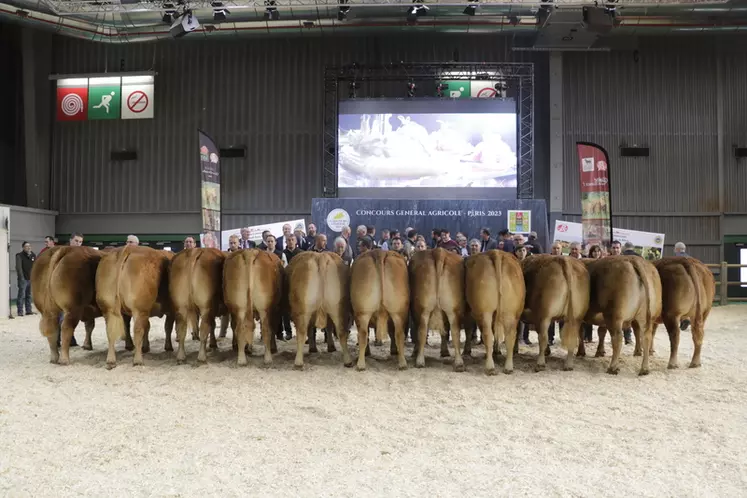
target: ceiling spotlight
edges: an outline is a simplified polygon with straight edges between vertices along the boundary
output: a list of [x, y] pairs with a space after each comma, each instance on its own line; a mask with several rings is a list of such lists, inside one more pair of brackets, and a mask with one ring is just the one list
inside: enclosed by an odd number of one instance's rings
[[264, 20], [278, 20], [280, 16], [278, 10], [272, 6], [276, 6], [276, 0], [264, 0], [264, 4], [266, 7], [264, 14]]
[[416, 18], [427, 15], [429, 9], [426, 5], [417, 2], [420, 0], [413, 0], [413, 5], [408, 9], [407, 14], [407, 22], [414, 22], [418, 19]]
[[477, 7], [476, 3], [477, 3], [477, 0], [475, 0], [475, 2], [470, 4], [465, 8], [463, 12], [465, 15], [474, 16], [476, 13]]
[[[338, 21], [343, 21], [347, 19], [347, 16], [350, 9], [350, 7], [342, 5], [341, 5], [338, 10], [338, 15], [337, 17]], [[340, 4], [345, 4], [349, 3], [349, 0], [340, 0]]]
[[412, 98], [410, 97], [414, 97], [416, 86], [414, 82], [411, 81], [407, 83], [407, 97]]
[[507, 95], [507, 90], [508, 86], [506, 82], [504, 81], [498, 81], [494, 86], [494, 87], [496, 91], [495, 98], [498, 98], [505, 99]]
[[178, 13], [177, 12], [174, 4], [170, 2], [165, 2], [163, 5], [164, 13], [161, 20], [165, 23], [172, 24], [174, 21]]
[[230, 13], [230, 10], [226, 9], [221, 1], [215, 0], [210, 3], [213, 8], [213, 19], [216, 21], [225, 21]]

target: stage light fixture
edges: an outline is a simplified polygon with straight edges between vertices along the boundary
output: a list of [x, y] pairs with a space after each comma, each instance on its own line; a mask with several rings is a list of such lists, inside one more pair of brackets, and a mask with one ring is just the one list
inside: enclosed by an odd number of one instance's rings
[[214, 21], [225, 21], [230, 13], [230, 11], [224, 7], [222, 1], [214, 1], [210, 3], [213, 8], [213, 17]]
[[[337, 17], [338, 21], [343, 21], [347, 19], [347, 16], [350, 9], [350, 7], [343, 5], [341, 5], [338, 9], [338, 13]], [[350, 0], [340, 0], [340, 4], [348, 4]]]
[[413, 5], [408, 9], [407, 14], [407, 22], [413, 22], [417, 21], [417, 18], [423, 16], [427, 15], [429, 8], [425, 5], [419, 2], [419, 0], [413, 0]]
[[498, 98], [505, 99], [507, 95], [507, 90], [508, 86], [506, 82], [504, 81], [498, 81], [494, 86], [494, 87], [496, 91], [495, 98]]
[[448, 90], [449, 89], [449, 85], [445, 83], [439, 83], [437, 86], [437, 95], [439, 98], [444, 96], [444, 92]]
[[177, 16], [177, 12], [174, 4], [170, 2], [164, 2], [163, 5], [164, 13], [161, 20], [165, 23], [172, 24]]
[[264, 0], [264, 4], [266, 7], [264, 14], [264, 20], [278, 20], [280, 16], [278, 10], [274, 7], [276, 4], [276, 0]]
[[477, 7], [476, 2], [477, 4], [477, 0], [472, 0], [469, 5], [465, 8], [463, 12], [465, 15], [474, 16], [476, 13]]
[[416, 86], [414, 82], [411, 81], [407, 83], [407, 97], [409, 98], [414, 97], [415, 92], [416, 90]]
[[186, 10], [181, 16], [176, 18], [169, 31], [174, 38], [180, 38], [191, 32], [197, 30], [200, 26], [199, 20], [193, 15], [191, 10]]

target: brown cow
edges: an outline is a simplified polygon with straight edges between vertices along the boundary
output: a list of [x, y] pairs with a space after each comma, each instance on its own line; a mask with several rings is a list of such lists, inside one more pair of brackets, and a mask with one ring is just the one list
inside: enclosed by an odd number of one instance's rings
[[580, 327], [588, 308], [590, 290], [589, 275], [583, 263], [576, 259], [567, 256], [533, 255], [521, 261], [526, 288], [525, 310], [522, 316], [523, 320], [534, 325], [539, 337], [539, 355], [535, 370], [540, 371], [546, 368], [545, 352], [548, 345], [548, 330], [552, 321], [564, 319], [562, 338], [563, 347], [567, 350], [564, 370], [572, 370], [574, 356], [577, 347]]
[[394, 330], [391, 338], [396, 344], [399, 369], [406, 369], [404, 329], [408, 321], [410, 297], [406, 259], [395, 251], [383, 251], [378, 249], [365, 252], [354, 261], [350, 273], [350, 296], [351, 306], [358, 333], [359, 352], [356, 370], [361, 371], [366, 369], [365, 357], [368, 344], [369, 323], [375, 323], [376, 339], [381, 341], [390, 329]]
[[428, 330], [437, 330], [441, 332], [442, 344], [448, 341], [448, 327], [451, 332], [455, 353], [454, 370], [460, 372], [465, 369], [460, 349], [461, 325], [465, 311], [464, 284], [465, 265], [461, 256], [441, 248], [417, 252], [412, 255], [409, 266], [412, 312], [418, 328], [416, 367], [425, 367], [424, 349]]
[[105, 254], [102, 258], [96, 273], [96, 301], [105, 319], [109, 346], [107, 358], [107, 369], [116, 367], [116, 356], [114, 345], [119, 338], [126, 335], [123, 314], [131, 316], [134, 320], [134, 348], [133, 365], [143, 365], [142, 352], [149, 349], [147, 341], [150, 326], [149, 317], [166, 315], [169, 323], [169, 315], [173, 316], [168, 289], [168, 272], [173, 253], [141, 246], [126, 246], [120, 250]]
[[246, 249], [230, 253], [225, 260], [223, 274], [223, 295], [227, 310], [235, 320], [236, 326], [234, 335], [237, 339], [238, 355], [237, 364], [241, 366], [247, 365], [246, 350], [251, 354], [255, 326], [254, 317], [255, 311], [260, 319], [262, 339], [265, 347], [264, 358], [265, 365], [271, 365], [274, 336], [274, 332], [280, 324], [280, 307], [283, 288], [282, 271], [282, 262], [275, 254], [255, 249]]
[[[316, 348], [316, 329], [333, 326], [338, 333], [343, 353], [343, 359], [345, 367], [352, 367], [352, 362], [348, 345], [348, 328], [350, 309], [349, 286], [349, 268], [337, 254], [329, 252], [320, 253], [314, 252], [304, 252], [295, 256], [285, 270], [285, 278], [287, 293], [288, 309], [297, 331], [297, 350], [294, 368], [299, 369], [303, 368], [303, 351], [308, 330], [310, 352]], [[328, 329], [327, 338], [329, 353], [335, 350], [333, 332]]]
[[197, 361], [207, 362], [206, 354], [207, 338], [211, 337], [211, 346], [218, 346], [215, 342], [215, 320], [219, 313], [222, 305], [222, 281], [225, 256], [220, 250], [212, 248], [193, 248], [181, 251], [172, 259], [169, 278], [169, 290], [176, 319], [176, 326], [179, 345], [177, 355], [177, 363], [182, 364], [186, 358], [184, 344], [186, 337], [188, 323], [196, 324], [198, 313], [200, 318], [199, 332], [200, 346]]
[[[471, 316], [480, 328], [486, 352], [485, 370], [488, 375], [495, 375], [495, 366], [493, 358], [494, 344], [500, 344], [505, 337], [507, 352], [503, 373], [513, 373], [513, 350], [516, 339], [517, 325], [524, 309], [525, 295], [525, 285], [521, 264], [514, 256], [504, 251], [491, 250], [466, 258], [466, 299]], [[465, 350], [472, 339], [468, 331], [466, 339]]]
[[678, 367], [677, 357], [680, 334], [680, 320], [686, 317], [690, 319], [694, 349], [693, 356], [689, 368], [701, 367], [700, 355], [704, 334], [704, 326], [711, 310], [715, 291], [715, 281], [712, 273], [706, 266], [696, 259], [685, 257], [666, 257], [654, 263], [661, 279], [662, 291], [662, 312], [660, 321], [664, 323], [670, 339], [670, 357], [668, 368], [673, 369]]
[[[613, 349], [613, 356], [607, 372], [611, 374], [619, 373], [619, 357], [622, 346], [622, 329], [631, 325], [637, 337], [641, 337], [643, 359], [639, 375], [649, 374], [649, 359], [655, 323], [661, 314], [662, 306], [662, 286], [660, 278], [655, 266], [638, 256], [614, 256], [587, 262], [590, 280], [590, 298], [588, 310], [584, 322], [599, 326], [599, 344], [597, 356], [603, 356], [603, 348], [605, 329], [611, 333]], [[577, 340], [579, 334], [573, 334]]]
[[[80, 320], [84, 321], [86, 333], [83, 349], [92, 350], [91, 335], [95, 324], [94, 320], [100, 313], [95, 300], [95, 276], [102, 254], [98, 251], [89, 247], [55, 246], [42, 253], [36, 260], [32, 268], [31, 281], [34, 304], [41, 314], [39, 327], [42, 334], [48, 339], [50, 350], [50, 363], [69, 364], [69, 349], [74, 331]], [[57, 334], [61, 334], [61, 356], [57, 346]], [[61, 312], [63, 316], [61, 327], [58, 319]]]

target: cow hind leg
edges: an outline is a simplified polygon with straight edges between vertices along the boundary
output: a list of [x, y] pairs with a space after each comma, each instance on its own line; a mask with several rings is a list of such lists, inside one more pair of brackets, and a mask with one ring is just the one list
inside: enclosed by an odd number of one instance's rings
[[211, 347], [215, 348], [218, 345], [213, 346], [213, 342], [215, 342], [215, 336], [214, 332], [215, 328], [215, 317], [214, 317], [208, 313], [203, 313], [200, 320], [200, 327], [199, 331], [200, 337], [200, 344], [197, 361], [203, 363], [207, 362], [206, 352], [207, 348], [207, 340], [210, 336]]
[[608, 368], [607, 373], [614, 375], [619, 374], [619, 359], [622, 348], [623, 337], [622, 320], [616, 320], [611, 318], [605, 317], [605, 321], [609, 326], [608, 330], [610, 334], [613, 350], [612, 358]]
[[417, 351], [416, 360], [415, 364], [416, 368], [425, 368], [425, 363], [424, 350], [427, 338], [428, 327], [430, 315], [430, 312], [424, 312], [418, 321], [418, 340], [416, 349]]
[[107, 364], [107, 369], [112, 369], [116, 367], [116, 358], [115, 345], [125, 332], [125, 324], [123, 316], [117, 313], [110, 313], [105, 315], [105, 319], [108, 343]]
[[337, 332], [339, 339], [342, 351], [343, 359], [343, 363], [345, 367], [352, 367], [352, 360], [349, 349], [348, 340], [349, 334], [349, 330], [345, 326], [341, 318], [337, 317], [331, 317], [331, 321], [334, 320], [334, 327]]
[[[131, 333], [131, 316], [127, 315], [122, 315], [124, 329], [123, 333], [125, 341], [125, 349], [128, 351], [133, 351], [135, 346], [134, 347], [133, 339]], [[122, 337], [120, 336], [118, 339]]]
[[229, 323], [229, 315], [222, 315], [220, 318], [220, 327], [219, 338], [225, 338], [227, 335], [227, 331]]
[[697, 368], [701, 366], [701, 352], [704, 336], [704, 326], [705, 320], [703, 319], [695, 318], [691, 324], [691, 330], [694, 347], [693, 357], [689, 366], [691, 368]]
[[309, 347], [309, 353], [318, 353], [318, 349], [316, 339], [317, 330], [315, 326], [315, 322], [314, 317], [311, 317], [309, 325], [307, 329], [307, 335]]
[[649, 364], [650, 356], [652, 324], [647, 322], [643, 328], [638, 321], [634, 321], [632, 325], [637, 337], [641, 337], [642, 355], [643, 357], [641, 367], [639, 371], [639, 375], [648, 375], [650, 371], [650, 366]]
[[92, 333], [95, 326], [95, 320], [89, 320], [84, 322], [85, 330], [86, 334], [84, 342], [82, 348], [89, 351], [93, 350], [92, 343]]
[[59, 361], [59, 351], [57, 345], [58, 327], [59, 325], [57, 313], [46, 313], [42, 315], [39, 325], [41, 334], [47, 338], [48, 340], [50, 351], [50, 363], [57, 364]]
[[273, 322], [274, 318], [265, 311], [261, 311], [260, 314], [260, 318], [261, 336], [264, 347], [264, 351], [263, 360], [264, 366], [270, 366], [273, 362], [272, 354], [273, 348], [273, 341], [276, 329]]
[[390, 320], [392, 322], [394, 331], [391, 339], [393, 344], [396, 342], [396, 353], [398, 361], [398, 366], [399, 370], [406, 370], [408, 367], [405, 355], [405, 321], [399, 316], [392, 316]]
[[[169, 314], [167, 314], [164, 326], [165, 338], [164, 351], [173, 351], [172, 336], [172, 331], [175, 327], [176, 317]], [[178, 326], [177, 328], [177, 336], [178, 334]]]
[[489, 313], [485, 313], [477, 319], [478, 324], [482, 337], [482, 341], [485, 346], [485, 373], [488, 375], [495, 375], [495, 360], [493, 360], [493, 343], [497, 340], [493, 326], [493, 312]]
[[[506, 349], [506, 355], [503, 372], [506, 374], [511, 374], [514, 370], [513, 360], [514, 354], [514, 345], [518, 343], [518, 326], [520, 322], [518, 320], [514, 320], [507, 318], [503, 323], [505, 335]], [[499, 320], [496, 320], [496, 326], [500, 326]], [[498, 337], [496, 329], [496, 344]]]
[[390, 356], [398, 356], [398, 347], [396, 341], [395, 329], [392, 317], [387, 321], [387, 330], [390, 340]]
[[135, 321], [134, 332], [134, 342], [135, 348], [133, 360], [133, 366], [139, 366], [144, 364], [142, 355], [144, 338], [147, 337], [150, 328], [149, 315], [144, 313], [138, 313], [133, 317]]
[[69, 356], [69, 350], [73, 335], [73, 333], [79, 322], [79, 318], [72, 313], [65, 313], [63, 319], [61, 326], [61, 353], [59, 359], [59, 365], [68, 365], [70, 361]]
[[577, 349], [583, 346], [583, 328], [580, 322], [566, 320], [564, 324], [565, 333], [562, 335], [563, 342], [567, 352], [563, 369], [565, 371], [572, 371], [574, 367], [573, 364], [574, 357]]
[[249, 340], [254, 338], [254, 322], [252, 310], [247, 311], [241, 311], [238, 313], [239, 317], [237, 319], [237, 331], [233, 332], [237, 339], [237, 366], [245, 366], [248, 364], [247, 355], [251, 355], [251, 349], [248, 344]]
[[[607, 332], [607, 328], [604, 326], [598, 326], [598, 346], [594, 357], [604, 357], [606, 353], [605, 347], [604, 342], [605, 344], [605, 339]], [[611, 339], [612, 337], [611, 333], [610, 335]]]
[[[294, 364], [294, 369], [300, 370], [303, 369], [304, 363], [304, 349], [306, 341], [306, 337], [310, 330], [313, 324], [311, 322], [311, 315], [307, 314], [295, 316], [293, 320], [296, 325], [296, 331], [297, 347], [296, 356]], [[314, 328], [312, 333], [316, 334], [316, 329]], [[311, 353], [311, 339], [310, 342], [309, 348]]]
[[678, 360], [678, 350], [680, 338], [680, 317], [668, 317], [663, 321], [669, 337], [670, 345], [670, 357], [668, 365], [668, 369], [675, 369], [679, 367]]
[[327, 346], [327, 352], [330, 353], [336, 352], [336, 348], [334, 340], [336, 333], [337, 328], [333, 321], [331, 317], [328, 317], [327, 323], [327, 327], [325, 329], [325, 339]]
[[178, 345], [177, 352], [177, 364], [182, 365], [185, 361], [186, 357], [185, 348], [185, 340], [188, 326], [187, 311], [185, 310], [180, 310], [176, 316], [176, 332]]
[[461, 338], [461, 325], [456, 314], [452, 312], [447, 314], [450, 326], [455, 358], [453, 367], [455, 372], [464, 372], [465, 368], [464, 361], [461, 352], [461, 346], [460, 342]]
[[548, 330], [553, 321], [549, 318], [542, 318], [537, 325], [538, 329], [537, 331], [539, 338], [539, 351], [537, 363], [534, 370], [538, 372], [546, 369], [546, 364], [545, 351], [547, 350], [549, 341], [548, 336]]
[[371, 315], [360, 315], [356, 317], [356, 325], [358, 332], [358, 341], [359, 345], [358, 360], [355, 370], [362, 371], [366, 370], [366, 365], [365, 356], [370, 353], [368, 349], [368, 338], [369, 332], [368, 327], [371, 319]]

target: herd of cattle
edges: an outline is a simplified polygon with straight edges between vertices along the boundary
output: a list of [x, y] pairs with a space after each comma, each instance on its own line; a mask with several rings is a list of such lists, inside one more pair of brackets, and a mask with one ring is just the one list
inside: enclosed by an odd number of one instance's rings
[[[447, 338], [451, 330], [457, 372], [465, 370], [462, 355], [470, 355], [474, 335], [467, 333], [463, 354], [460, 350], [461, 330], [480, 329], [486, 350], [485, 371], [494, 375], [496, 359], [501, 356], [500, 344], [505, 341], [504, 373], [512, 373], [519, 320], [532, 324], [540, 337], [536, 370], [544, 369], [549, 325], [563, 319], [562, 342], [567, 352], [563, 369], [572, 370], [574, 355], [585, 356], [584, 343], [580, 336], [583, 323], [599, 326], [599, 344], [596, 356], [604, 356], [604, 334], [611, 331], [613, 354], [607, 373], [618, 374], [623, 328], [632, 326], [636, 339], [635, 354], [644, 356], [639, 374], [647, 375], [656, 325], [665, 324], [671, 343], [669, 368], [676, 368], [681, 319], [691, 319], [694, 351], [690, 367], [699, 367], [704, 325], [715, 293], [715, 281], [709, 269], [695, 259], [682, 257], [664, 258], [652, 264], [636, 256], [616, 256], [595, 260], [577, 260], [566, 256], [534, 255], [520, 262], [510, 253], [494, 250], [466, 258], [439, 248], [414, 253], [409, 264], [397, 252], [374, 250], [363, 254], [349, 267], [334, 253], [305, 252], [295, 256], [285, 269], [275, 254], [254, 249], [225, 252], [208, 248], [187, 249], [178, 253], [131, 246], [104, 251], [83, 247], [58, 246], [45, 251], [34, 264], [32, 278], [35, 305], [41, 313], [40, 330], [49, 342], [52, 363], [68, 364], [72, 333], [81, 320], [87, 332], [83, 349], [92, 350], [91, 335], [96, 317], [104, 316], [108, 341], [107, 368], [116, 366], [115, 343], [124, 336], [127, 350], [134, 350], [133, 364], [140, 365], [149, 349], [149, 317], [166, 315], [166, 351], [173, 351], [171, 333], [175, 323], [178, 343], [177, 363], [185, 361], [185, 340], [188, 326], [200, 341], [198, 362], [206, 362], [207, 339], [216, 348], [216, 318], [221, 317], [220, 338], [225, 336], [230, 321], [239, 365], [246, 365], [252, 350], [256, 320], [260, 321], [265, 365], [272, 363], [283, 315], [289, 315], [297, 330], [296, 368], [303, 368], [303, 349], [308, 335], [310, 352], [316, 352], [316, 328], [324, 328], [329, 351], [335, 351], [334, 336], [339, 338], [345, 367], [353, 366], [347, 337], [354, 319], [358, 332], [357, 370], [365, 370], [370, 326], [375, 329], [377, 342], [390, 335], [392, 355], [397, 355], [399, 369], [406, 369], [405, 336], [408, 326], [413, 328], [415, 366], [425, 366], [424, 350], [428, 329], [442, 332], [442, 355], [448, 354]], [[56, 344], [61, 333], [61, 352]], [[135, 322], [130, 336], [130, 320]]]

